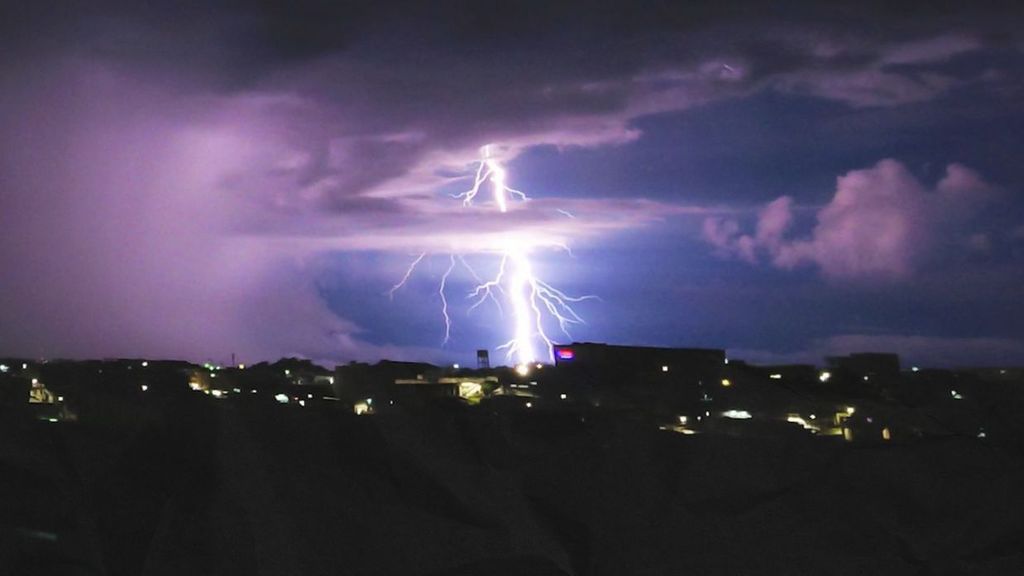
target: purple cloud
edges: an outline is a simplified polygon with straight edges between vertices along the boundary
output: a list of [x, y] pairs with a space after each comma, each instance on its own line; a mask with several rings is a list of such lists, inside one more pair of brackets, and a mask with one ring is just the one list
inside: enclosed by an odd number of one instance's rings
[[787, 238], [795, 219], [792, 199], [784, 196], [768, 204], [759, 212], [754, 235], [742, 234], [739, 222], [735, 218], [712, 217], [705, 220], [702, 237], [722, 256], [733, 256], [750, 263], [766, 260], [778, 268], [791, 269], [806, 265], [815, 265], [827, 278], [893, 280], [906, 279], [929, 254], [941, 236], [961, 232], [976, 212], [992, 202], [997, 196], [997, 191], [972, 170], [958, 164], [949, 165], [943, 178], [930, 190], [899, 162], [886, 158], [870, 168], [852, 171], [837, 179], [837, 189], [831, 201], [815, 213], [816, 223], [808, 238]]
[[[489, 43], [490, 35], [518, 42], [520, 31], [497, 21], [482, 42], [475, 27], [455, 18], [424, 31], [366, 9], [366, 16], [328, 13], [317, 26], [256, 8], [246, 18], [225, 7], [171, 15], [155, 7], [127, 11], [63, 8], [29, 10], [29, 25], [13, 20], [1, 24], [0, 44], [13, 55], [0, 76], [0, 269], [18, 271], [5, 277], [0, 305], [0, 337], [11, 354], [83, 356], [157, 354], [195, 358], [236, 352], [249, 359], [295, 354], [318, 358], [427, 357], [433, 352], [365, 344], [362, 327], [329, 311], [315, 286], [323, 255], [356, 250], [403, 254], [413, 251], [493, 251], [509, 233], [527, 237], [540, 249], [600, 242], [702, 208], [641, 198], [537, 198], [499, 217], [485, 209], [466, 209], [444, 193], [466, 187], [481, 144], [501, 143], [509, 161], [537, 145], [565, 148], [627, 145], [641, 137], [636, 120], [772, 90], [803, 93], [856, 106], [889, 106], [939, 97], [959, 80], [920, 68], [978, 48], [979, 40], [930, 31], [881, 43], [847, 38], [833, 46], [787, 43], [789, 27], [762, 25], [754, 35], [727, 10], [717, 25], [698, 31], [686, 23], [612, 34], [598, 33], [585, 51], [564, 43], [561, 27], [547, 28], [544, 50], [510, 49]], [[897, 275], [912, 267], [918, 252], [912, 241], [956, 213], [945, 208], [925, 226], [914, 222], [922, 197], [938, 196], [971, 205], [971, 171], [950, 168], [949, 182], [930, 192], [879, 165], [872, 174], [851, 173], [809, 240], [787, 240], [795, 219], [790, 199], [780, 199], [763, 210], [753, 234], [743, 235], [736, 220], [717, 220], [706, 228], [708, 239], [722, 251], [752, 262], [766, 258], [780, 267], [817, 264], [828, 276]], [[881, 235], [867, 231], [867, 221], [885, 225]], [[747, 40], [781, 48], [780, 56]], [[612, 31], [624, 23], [598, 21]]]

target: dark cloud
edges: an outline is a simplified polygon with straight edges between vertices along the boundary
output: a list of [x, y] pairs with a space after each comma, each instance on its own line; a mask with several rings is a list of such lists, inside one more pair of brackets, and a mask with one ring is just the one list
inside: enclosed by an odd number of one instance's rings
[[[196, 356], [207, 350], [234, 350], [256, 356], [296, 353], [323, 358], [400, 352], [364, 341], [365, 329], [332, 314], [314, 288], [322, 255], [342, 251], [443, 251], [460, 241], [485, 254], [503, 233], [529, 233], [545, 249], [566, 242], [599, 243], [705, 207], [648, 199], [643, 181], [612, 198], [594, 199], [571, 193], [539, 199], [501, 219], [467, 209], [445, 195], [463, 190], [480, 146], [496, 141], [510, 164], [535, 149], [565, 150], [638, 145], [646, 122], [768, 93], [861, 109], [906, 109], [975, 85], [1000, 86], [1010, 101], [1020, 59], [1019, 12], [1010, 2], [984, 11], [960, 5], [907, 8], [885, 1], [838, 7], [807, 2], [775, 4], [769, 14], [756, 2], [519, 3], [515, 2], [219, 2], [6, 3], [0, 10], [0, 167], [0, 267], [20, 271], [7, 284], [0, 308], [0, 335], [20, 352], [56, 354], [138, 353], [149, 350]], [[253, 319], [262, 315], [281, 330], [254, 330]], [[750, 242], [775, 237], [768, 224]], [[966, 65], [970, 58], [985, 58], [985, 71]], [[280, 282], [277, 269], [294, 274], [294, 282]], [[64, 329], [68, 317], [83, 319], [72, 330]], [[721, 211], [741, 210], [723, 197]]]

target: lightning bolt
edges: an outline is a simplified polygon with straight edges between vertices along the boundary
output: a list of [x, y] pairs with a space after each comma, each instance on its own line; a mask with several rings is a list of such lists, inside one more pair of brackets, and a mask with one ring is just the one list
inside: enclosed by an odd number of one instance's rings
[[427, 254], [425, 252], [418, 255], [418, 257], [410, 264], [401, 280], [390, 288], [387, 293], [389, 297], [393, 299], [394, 293], [406, 284], [417, 266]]
[[445, 287], [448, 279], [456, 265], [456, 259], [454, 254], [450, 254], [450, 264], [441, 279], [438, 292], [442, 302], [442, 315], [444, 320], [445, 332], [443, 344], [447, 344], [450, 338], [451, 320], [448, 311], [448, 302], [445, 293]]
[[485, 145], [483, 149], [483, 158], [479, 163], [473, 185], [470, 190], [452, 196], [463, 200], [464, 206], [469, 207], [478, 194], [481, 188], [488, 180], [493, 184], [494, 198], [500, 212], [505, 213], [508, 207], [507, 200], [509, 194], [517, 197], [521, 200], [529, 199], [524, 192], [506, 186], [507, 173], [503, 166], [490, 154], [490, 145]]
[[[545, 330], [544, 322], [546, 318], [557, 323], [559, 330], [570, 338], [569, 329], [573, 325], [586, 323], [573, 308], [573, 304], [596, 298], [592, 295], [571, 296], [559, 290], [535, 275], [530, 257], [530, 249], [536, 243], [525, 242], [522, 237], [511, 233], [502, 241], [498, 269], [493, 277], [483, 280], [461, 255], [450, 254], [448, 267], [442, 276], [438, 290], [442, 303], [442, 315], [444, 322], [444, 344], [449, 341], [451, 328], [448, 301], [445, 291], [449, 278], [460, 262], [477, 284], [466, 297], [473, 301], [470, 312], [488, 300], [492, 301], [504, 318], [504, 309], [500, 302], [506, 300], [511, 308], [512, 338], [497, 348], [505, 351], [507, 359], [514, 360], [519, 370], [524, 371], [538, 360], [537, 342], [545, 344], [547, 360], [553, 361], [552, 340]], [[526, 202], [528, 195], [507, 185], [507, 171], [491, 153], [491, 145], [482, 147], [482, 157], [477, 166], [472, 186], [469, 190], [452, 196], [463, 201], [464, 207], [471, 207], [486, 184], [490, 183], [495, 205], [502, 214], [507, 212], [510, 197]], [[408, 267], [402, 279], [389, 290], [389, 297], [404, 285], [427, 254], [422, 252]], [[551, 247], [560, 248], [571, 255], [569, 248], [562, 243], [550, 243]], [[565, 217], [576, 218], [571, 213], [559, 210]]]

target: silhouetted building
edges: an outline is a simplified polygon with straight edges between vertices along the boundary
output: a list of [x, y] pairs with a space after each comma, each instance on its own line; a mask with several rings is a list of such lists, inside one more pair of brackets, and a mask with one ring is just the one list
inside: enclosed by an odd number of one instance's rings
[[900, 372], [900, 363], [898, 354], [884, 353], [856, 353], [846, 356], [834, 356], [825, 358], [831, 369], [866, 379], [877, 378], [889, 379], [898, 377]]
[[584, 368], [590, 371], [608, 371], [619, 374], [624, 373], [639, 375], [662, 373], [672, 373], [691, 376], [717, 376], [725, 362], [725, 351], [720, 349], [682, 348], [669, 348], [611, 345], [597, 343], [575, 343], [567, 345], [557, 345], [553, 347], [556, 366], [570, 368]]

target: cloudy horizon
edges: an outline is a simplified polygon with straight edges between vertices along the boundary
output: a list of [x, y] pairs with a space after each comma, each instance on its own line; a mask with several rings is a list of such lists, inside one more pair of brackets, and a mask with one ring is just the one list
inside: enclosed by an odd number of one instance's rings
[[[385, 358], [470, 363], [477, 347], [494, 350], [509, 339], [501, 309], [468, 299], [477, 275], [495, 274], [499, 248], [511, 234], [532, 244], [538, 272], [568, 294], [597, 296], [578, 305], [584, 323], [555, 339], [722, 348], [751, 360], [816, 362], [825, 354], [890, 350], [922, 365], [1024, 364], [1024, 313], [1019, 303], [1024, 277], [1023, 134], [1021, 12], [1008, 2], [981, 14], [874, 3], [832, 10], [795, 2], [786, 17], [758, 15], [755, 3], [724, 3], [712, 8], [656, 3], [518, 7], [507, 3], [349, 3], [247, 4], [224, 1], [166, 8], [108, 1], [70, 8], [48, 3], [4, 9], [0, 87], [0, 249], [0, 355], [40, 357], [168, 357], [224, 361], [233, 353], [247, 362], [297, 355], [328, 363]], [[485, 202], [466, 208], [454, 195], [469, 188], [483, 145], [499, 150], [512, 186], [531, 196], [501, 215]], [[454, 320], [446, 343], [437, 287], [453, 252], [466, 259], [446, 285]], [[402, 290], [387, 292], [422, 253], [425, 258]]]

